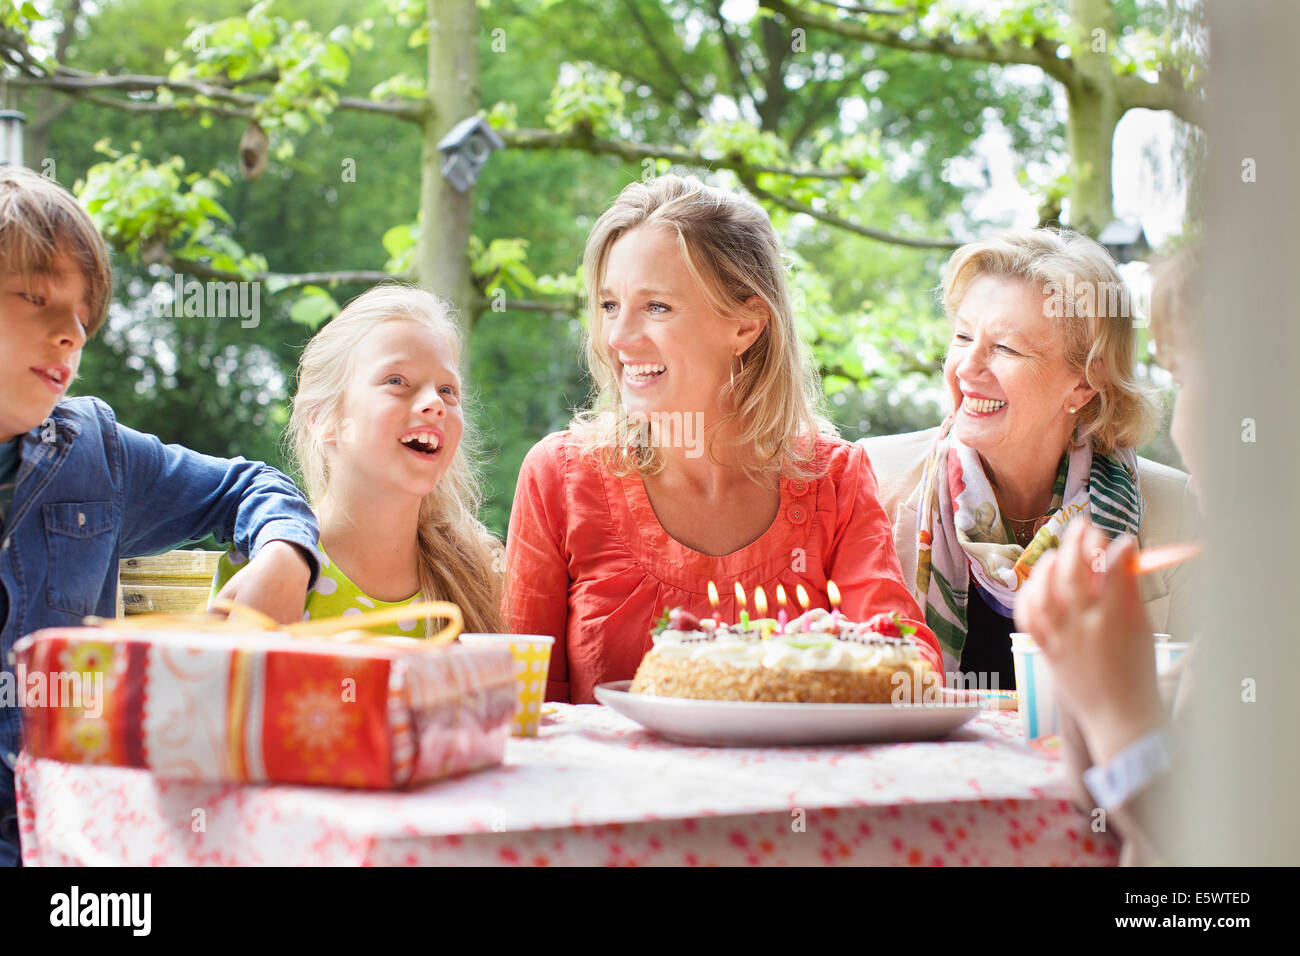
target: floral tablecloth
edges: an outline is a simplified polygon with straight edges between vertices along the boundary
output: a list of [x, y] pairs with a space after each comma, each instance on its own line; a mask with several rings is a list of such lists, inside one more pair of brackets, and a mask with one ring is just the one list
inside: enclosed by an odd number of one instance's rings
[[670, 744], [603, 706], [548, 705], [539, 738], [511, 738], [503, 767], [405, 792], [370, 792], [296, 786], [250, 786], [165, 782], [140, 769], [76, 766], [21, 755], [16, 774], [24, 862], [30, 865], [110, 864], [331, 865], [361, 864], [648, 865], [892, 864], [947, 865], [1022, 864], [1108, 865], [1117, 862], [1117, 843], [1068, 802], [1067, 770], [1055, 750], [1025, 743], [1016, 713], [987, 711], [943, 742], [825, 747], [721, 749]]

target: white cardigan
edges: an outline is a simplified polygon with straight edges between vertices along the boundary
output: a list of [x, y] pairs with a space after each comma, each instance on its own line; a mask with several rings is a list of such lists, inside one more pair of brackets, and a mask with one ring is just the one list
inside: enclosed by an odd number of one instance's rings
[[[861, 439], [879, 484], [878, 496], [891, 520], [895, 542], [906, 585], [914, 589], [916, 577], [916, 542], [921, 473], [940, 430], [936, 427], [924, 431]], [[1176, 542], [1195, 540], [1199, 537], [1199, 514], [1194, 497], [1188, 490], [1188, 474], [1141, 457], [1137, 459], [1140, 490], [1146, 507], [1138, 533], [1139, 547], [1146, 548]], [[1140, 593], [1154, 632], [1171, 634], [1174, 640], [1189, 641], [1199, 629], [1195, 599], [1195, 575], [1189, 562], [1139, 577]]]

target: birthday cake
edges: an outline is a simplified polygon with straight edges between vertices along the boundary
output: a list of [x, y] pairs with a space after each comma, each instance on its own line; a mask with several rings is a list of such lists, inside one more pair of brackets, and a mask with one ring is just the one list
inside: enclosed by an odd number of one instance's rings
[[909, 703], [922, 701], [926, 686], [937, 677], [917, 645], [908, 638], [916, 629], [893, 613], [878, 614], [865, 623], [855, 623], [823, 609], [812, 609], [782, 628], [771, 618], [726, 625], [679, 608], [667, 611], [652, 631], [655, 646], [643, 657], [630, 688], [631, 693], [695, 699], [818, 703]]

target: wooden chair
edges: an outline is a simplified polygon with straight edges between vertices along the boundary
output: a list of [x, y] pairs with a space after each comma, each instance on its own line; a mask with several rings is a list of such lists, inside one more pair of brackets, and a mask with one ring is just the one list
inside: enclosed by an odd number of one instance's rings
[[118, 616], [160, 612], [179, 613], [203, 612], [206, 608], [216, 567], [222, 551], [177, 550], [154, 556], [122, 559], [119, 564]]

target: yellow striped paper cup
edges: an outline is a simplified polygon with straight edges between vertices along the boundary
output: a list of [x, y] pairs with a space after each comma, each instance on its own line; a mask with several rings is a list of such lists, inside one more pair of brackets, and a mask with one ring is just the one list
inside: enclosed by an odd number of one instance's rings
[[555, 638], [546, 635], [482, 634], [462, 633], [459, 637], [460, 642], [467, 645], [507, 645], [513, 657], [517, 689], [517, 703], [512, 736], [536, 737], [539, 733], [541, 711], [545, 693], [551, 649]]

